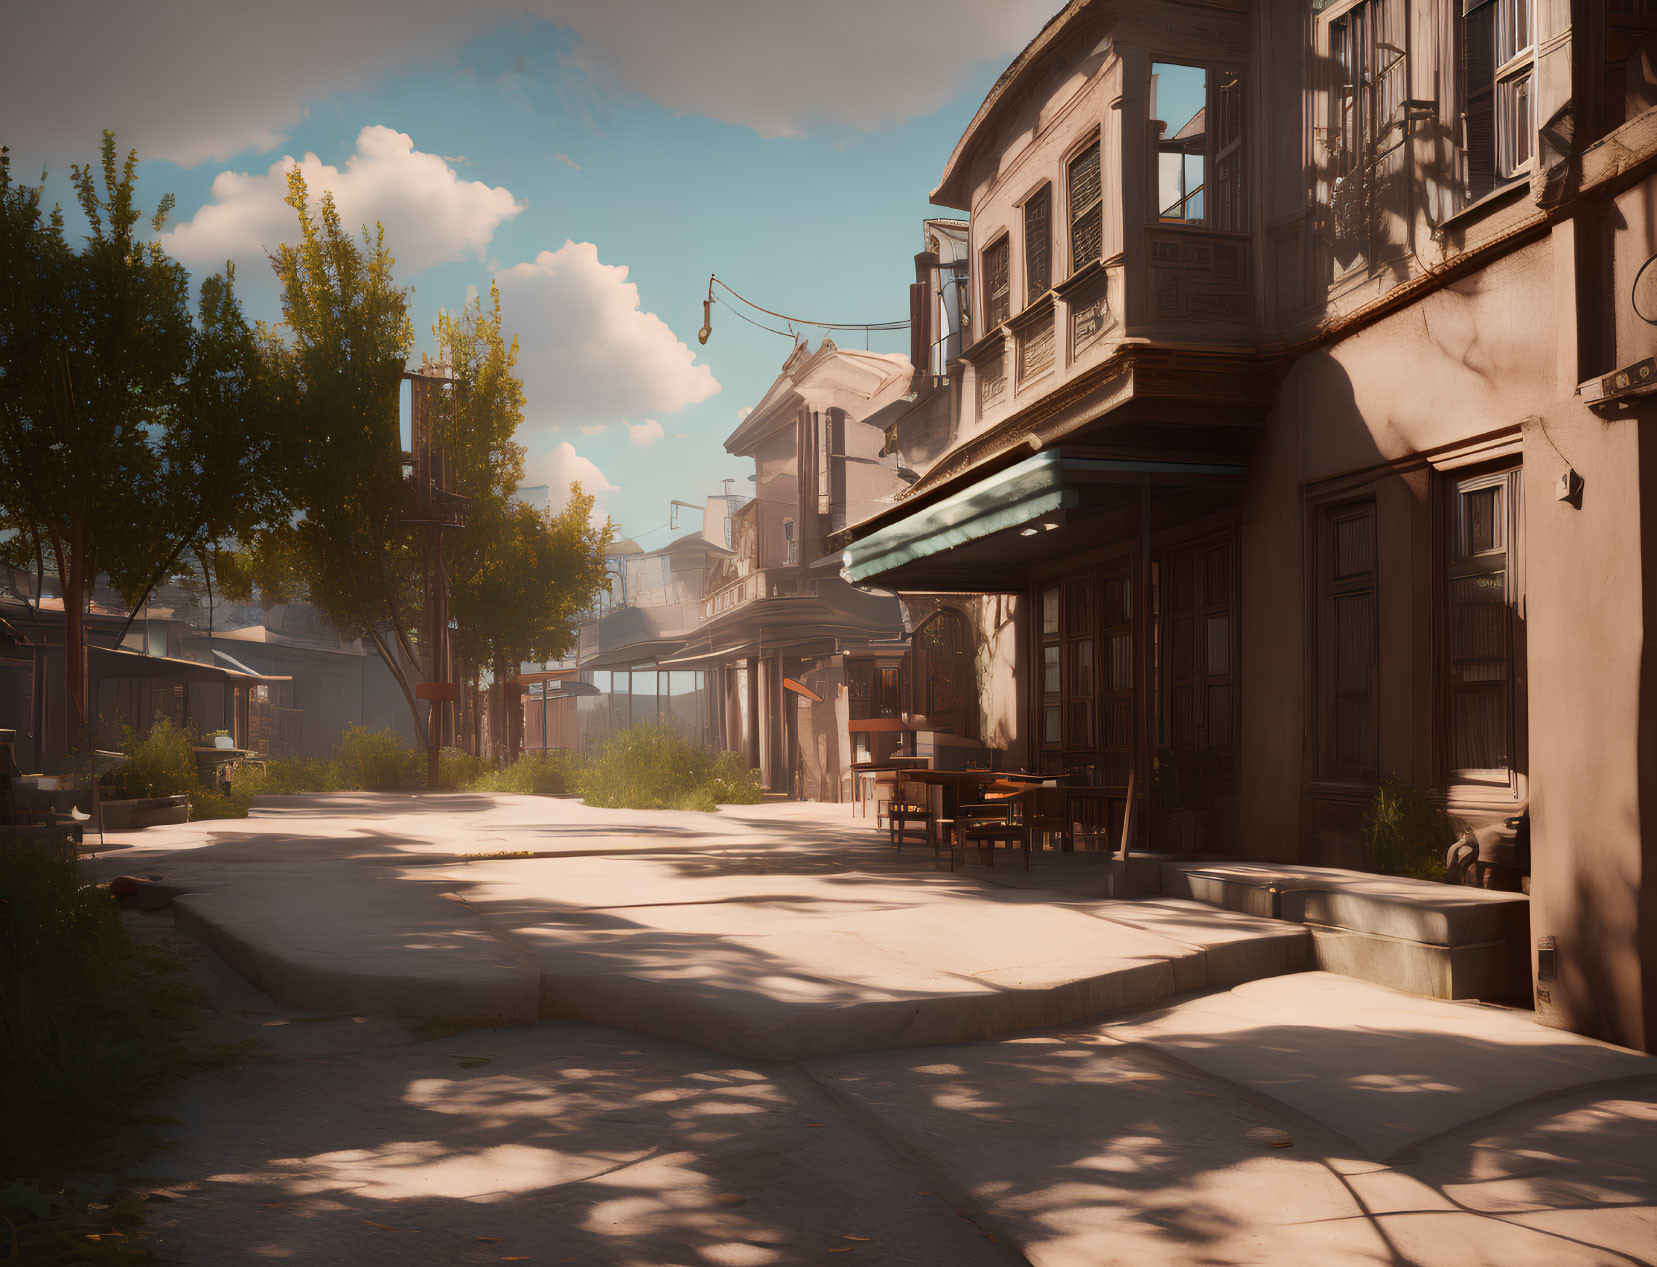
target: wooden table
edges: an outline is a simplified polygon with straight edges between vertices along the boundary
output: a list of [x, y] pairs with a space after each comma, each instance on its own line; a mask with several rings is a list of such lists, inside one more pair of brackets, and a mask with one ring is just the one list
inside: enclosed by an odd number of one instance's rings
[[976, 791], [996, 781], [1000, 777], [992, 771], [955, 771], [926, 769], [906, 771], [904, 775], [906, 781], [921, 783], [937, 789], [939, 810], [934, 820], [934, 831], [943, 831], [945, 823], [952, 823], [957, 814], [962, 792], [967, 790]]

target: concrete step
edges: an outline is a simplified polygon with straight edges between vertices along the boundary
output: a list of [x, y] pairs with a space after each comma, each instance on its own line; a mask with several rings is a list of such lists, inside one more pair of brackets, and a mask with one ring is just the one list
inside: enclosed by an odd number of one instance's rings
[[1523, 895], [1328, 868], [1205, 860], [1164, 862], [1159, 870], [1163, 893], [1241, 912], [1303, 924], [1312, 929], [1319, 968], [1444, 999], [1508, 999], [1528, 996], [1529, 900]]

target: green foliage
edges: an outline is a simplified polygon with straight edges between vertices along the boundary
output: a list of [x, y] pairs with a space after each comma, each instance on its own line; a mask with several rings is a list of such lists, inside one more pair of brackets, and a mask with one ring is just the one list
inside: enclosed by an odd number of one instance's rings
[[379, 790], [415, 786], [424, 782], [426, 758], [422, 752], [404, 745], [397, 732], [389, 728], [373, 732], [359, 725], [349, 725], [342, 732], [336, 751], [335, 762], [338, 768], [341, 788], [351, 790]]
[[11, 842], [0, 836], [0, 1067], [7, 1071], [6, 1129], [0, 1132], [0, 1188], [15, 1178], [51, 1189], [76, 1170], [100, 1163], [115, 1136], [142, 1122], [142, 1105], [175, 1075], [221, 1063], [228, 1053], [204, 1047], [191, 1036], [199, 1021], [199, 997], [176, 960], [157, 947], [136, 948], [128, 938], [108, 892], [82, 883], [72, 845]]
[[[193, 314], [188, 272], [145, 232], [136, 198], [137, 152], [120, 159], [112, 132], [103, 133], [100, 164], [71, 167], [71, 184], [89, 230], [78, 248], [70, 243], [61, 209], [43, 210], [43, 188], [14, 181], [7, 152], [0, 148], [0, 368], [0, 521], [18, 533], [11, 556], [50, 558], [65, 590], [69, 639], [63, 667], [73, 732], [85, 718], [81, 673], [81, 605], [102, 570], [133, 604], [190, 548], [291, 518], [277, 488], [284, 410], [235, 296], [232, 269], [204, 281]], [[150, 234], [159, 233], [173, 203], [168, 195], [149, 219]]]
[[754, 804], [763, 800], [757, 773], [745, 767], [734, 752], [713, 753], [692, 742], [667, 723], [637, 726], [615, 733], [581, 773], [576, 787], [589, 805], [601, 807], [714, 811], [719, 804]]
[[189, 816], [191, 821], [247, 818], [250, 806], [251, 795], [235, 787], [228, 794], [201, 787], [191, 791], [189, 795]]
[[499, 770], [488, 770], [469, 785], [472, 791], [517, 794], [555, 794], [570, 792], [579, 778], [581, 763], [579, 754], [555, 750], [542, 754], [526, 754]]
[[124, 730], [121, 748], [129, 759], [111, 775], [116, 796], [120, 798], [142, 798], [168, 796], [197, 792], [200, 786], [190, 732], [166, 717], [158, 717], [144, 736], [128, 726]]
[[1394, 772], [1375, 787], [1364, 821], [1363, 845], [1370, 865], [1381, 873], [1427, 880], [1443, 880], [1445, 873], [1445, 854], [1455, 838], [1448, 816], [1413, 789]]
[[259, 795], [292, 794], [337, 791], [343, 789], [339, 763], [330, 759], [302, 756], [242, 766], [232, 774], [232, 784], [237, 793], [250, 797]]
[[450, 747], [439, 750], [438, 786], [445, 788], [470, 788], [492, 768], [486, 761], [460, 749]]

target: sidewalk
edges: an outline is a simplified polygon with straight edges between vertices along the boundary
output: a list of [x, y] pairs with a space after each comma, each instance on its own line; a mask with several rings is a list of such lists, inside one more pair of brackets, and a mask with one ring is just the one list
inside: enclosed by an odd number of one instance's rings
[[776, 803], [706, 815], [596, 811], [571, 800], [455, 795], [424, 798], [352, 796], [292, 798], [243, 822], [150, 830], [120, 838], [131, 847], [97, 864], [155, 871], [191, 891], [174, 902], [179, 922], [280, 1003], [308, 1010], [500, 1022], [566, 1018], [610, 1024], [751, 1059], [780, 1059], [984, 1038], [1136, 1006], [1164, 997], [1310, 967], [1310, 936], [1299, 926], [1180, 900], [1117, 902], [1014, 889], [935, 869], [930, 850], [894, 851], [842, 807]]
[[[892, 853], [819, 807], [765, 806], [713, 816], [621, 814], [526, 798], [308, 798], [261, 819], [140, 833], [92, 865], [101, 873], [156, 871], [194, 890], [177, 929], [166, 911], [128, 917], [188, 949], [219, 1008], [218, 1037], [262, 1037], [271, 1058], [194, 1080], [173, 1096], [177, 1146], [153, 1162], [160, 1249], [184, 1265], [273, 1260], [394, 1265], [524, 1261], [648, 1267], [855, 1262], [950, 1267], [1026, 1262], [1052, 1267], [1104, 1264], [1593, 1264], [1649, 1262], [1657, 1226], [1657, 1060], [1555, 1030], [1514, 1009], [1435, 1001], [1294, 966], [1305, 928], [1169, 899], [1119, 903], [991, 885], [932, 869], [929, 852]], [[446, 1007], [604, 1013], [628, 1028], [546, 1018], [498, 1029], [369, 1014], [354, 1004], [377, 999], [386, 1009], [440, 998]], [[244, 958], [285, 992], [332, 991], [340, 1007], [273, 1002], [192, 935]], [[797, 1054], [790, 1061], [718, 1054], [718, 1046]], [[987, 1041], [945, 1042], [941, 1035], [975, 1026]], [[643, 1033], [695, 1032], [703, 1046]]]

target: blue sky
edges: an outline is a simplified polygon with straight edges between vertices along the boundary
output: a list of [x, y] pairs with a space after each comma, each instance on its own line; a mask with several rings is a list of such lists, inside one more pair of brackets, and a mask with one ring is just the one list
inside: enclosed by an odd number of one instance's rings
[[[570, 1], [568, 27], [558, 5], [439, 39], [370, 75], [343, 58], [332, 72], [301, 46], [302, 72], [257, 65], [206, 94], [224, 105], [222, 136], [183, 102], [93, 101], [78, 145], [67, 125], [8, 131], [23, 176], [50, 162], [60, 197], [69, 159], [95, 153], [98, 117], [134, 120], [118, 139], [140, 146], [145, 197], [176, 193], [172, 248], [203, 274], [224, 254], [236, 253], [250, 313], [275, 318], [274, 291], [258, 259], [284, 224], [273, 205], [278, 160], [310, 154], [341, 173], [341, 202], [384, 219], [424, 347], [434, 315], [502, 275], [507, 325], [518, 330], [531, 419], [520, 437], [531, 449], [529, 483], [576, 474], [609, 487], [600, 504], [648, 547], [666, 541], [670, 499], [699, 501], [733, 476], [744, 490], [751, 468], [725, 454], [721, 443], [772, 380], [790, 344], [715, 309], [713, 337], [704, 349], [695, 344], [710, 271], [764, 305], [826, 321], [894, 320], [906, 315], [908, 286], [929, 192], [961, 131], [1008, 59], [1041, 25], [1044, 3], [1013, 19], [991, 0], [999, 31], [961, 33], [954, 50], [935, 36], [938, 16], [967, 11], [923, 1], [897, 21], [929, 35], [936, 64], [909, 84], [892, 79], [907, 53], [879, 46], [805, 12], [749, 26], [749, 46], [731, 51], [732, 19], [662, 36], [699, 62], [681, 68], [674, 48], [640, 44], [602, 10]], [[138, 91], [163, 97], [203, 91], [203, 84], [154, 78]], [[710, 19], [716, 9], [752, 11], [743, 0], [699, 0]], [[876, 350], [906, 351], [903, 333], [874, 337]], [[634, 0], [637, 17], [661, 0]], [[888, 18], [868, 16], [871, 34]]]

